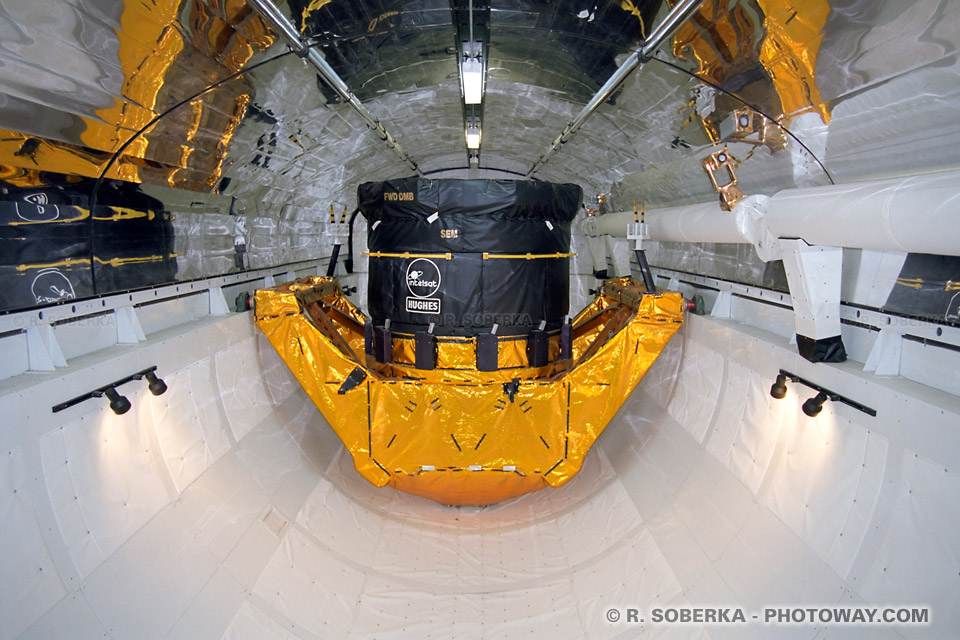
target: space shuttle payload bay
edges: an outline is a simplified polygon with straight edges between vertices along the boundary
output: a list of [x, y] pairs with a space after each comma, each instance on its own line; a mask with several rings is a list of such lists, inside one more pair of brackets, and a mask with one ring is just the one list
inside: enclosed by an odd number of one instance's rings
[[[557, 3], [370, 0], [315, 2], [0, 0], [0, 349], [0, 638], [507, 638], [952, 638], [960, 624], [960, 366], [957, 221], [960, 192], [960, 4], [933, 0], [745, 0], [672, 4], [691, 11], [647, 58], [635, 54], [670, 11], [664, 2]], [[369, 483], [245, 308], [247, 296], [297, 279], [324, 277], [337, 245], [346, 253], [357, 185], [420, 173], [431, 179], [540, 180], [581, 185], [587, 206], [571, 224], [570, 308], [581, 309], [604, 279], [643, 278], [632, 249], [642, 245], [658, 288], [702, 298], [703, 316], [691, 312], [567, 483], [483, 508], [448, 506]], [[360, 307], [370, 285], [366, 222], [356, 218], [349, 273], [342, 255], [335, 275]], [[668, 616], [707, 610], [743, 611], [744, 622], [672, 622]], [[819, 617], [852, 608], [905, 619], [866, 625]], [[480, 103], [466, 102], [464, 75], [481, 73]], [[154, 396], [143, 373], [154, 368], [168, 390]], [[129, 399], [130, 410], [116, 415], [106, 388]]]

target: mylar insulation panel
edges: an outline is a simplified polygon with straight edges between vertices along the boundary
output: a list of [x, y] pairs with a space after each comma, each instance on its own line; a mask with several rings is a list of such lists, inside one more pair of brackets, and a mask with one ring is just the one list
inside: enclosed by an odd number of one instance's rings
[[[345, 299], [333, 279], [317, 277], [257, 291], [255, 317], [258, 324], [351, 453], [357, 471], [376, 486], [388, 485], [447, 504], [476, 505], [493, 504], [547, 486], [561, 486], [579, 471], [585, 455], [683, 321], [683, 299], [679, 293], [644, 293], [642, 287], [629, 279], [607, 282], [602, 292], [573, 322], [573, 358], [539, 368], [521, 367], [483, 373], [472, 369], [419, 370], [404, 364], [383, 365], [363, 355], [362, 314]], [[363, 381], [349, 390], [343, 383], [356, 369], [364, 373]], [[475, 349], [475, 340], [452, 344], [458, 351]], [[513, 380], [518, 385], [512, 398], [504, 386]], [[329, 310], [329, 315], [310, 306]]]

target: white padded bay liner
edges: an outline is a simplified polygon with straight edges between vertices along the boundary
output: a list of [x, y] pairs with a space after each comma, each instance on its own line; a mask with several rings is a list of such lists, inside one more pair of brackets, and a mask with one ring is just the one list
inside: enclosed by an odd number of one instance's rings
[[[943, 393], [883, 383], [851, 366], [818, 367], [801, 361], [786, 340], [708, 318], [691, 317], [611, 424], [571, 483], [486, 508], [455, 508], [369, 484], [357, 475], [335, 435], [245, 317], [235, 316], [155, 351], [170, 391], [158, 398], [134, 384], [123, 388], [134, 409], [117, 417], [103, 404], [88, 403], [62, 414], [50, 414], [48, 398], [56, 380], [0, 397], [0, 408], [9, 419], [0, 458], [0, 539], [7, 551], [0, 560], [0, 638], [325, 638], [789, 638], [827, 639], [837, 632], [829, 628], [609, 623], [606, 611], [694, 606], [744, 607], [850, 605], [931, 606], [931, 626], [841, 630], [844, 637], [897, 638], [946, 637], [959, 626], [960, 488], [955, 464], [960, 445], [956, 400]], [[792, 384], [784, 401], [770, 399], [769, 386], [782, 366], [877, 408], [875, 419], [833, 402], [814, 420], [798, 410], [809, 391]]]

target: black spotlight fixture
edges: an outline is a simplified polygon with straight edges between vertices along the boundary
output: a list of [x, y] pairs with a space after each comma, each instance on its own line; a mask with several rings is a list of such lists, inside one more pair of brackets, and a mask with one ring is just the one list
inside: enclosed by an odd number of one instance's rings
[[163, 379], [159, 378], [153, 370], [145, 372], [145, 377], [148, 382], [148, 387], [151, 393], [155, 396], [159, 396], [166, 392], [167, 386]]
[[134, 380], [147, 379], [149, 389], [153, 395], [158, 396], [164, 393], [167, 389], [166, 383], [155, 374], [156, 366], [152, 366], [83, 394], [51, 407], [54, 413], [62, 411], [92, 398], [99, 398], [105, 396], [109, 399], [111, 408], [115, 414], [122, 415], [131, 409], [131, 403], [128, 398], [119, 394], [117, 387]]
[[776, 379], [770, 390], [771, 396], [776, 399], [784, 399], [787, 389], [786, 382], [799, 383], [816, 391], [817, 395], [806, 400], [802, 406], [803, 413], [810, 417], [816, 417], [821, 411], [824, 403], [829, 400], [842, 403], [875, 418], [877, 414], [876, 410], [811, 381], [783, 369], [780, 369]]
[[776, 399], [782, 399], [786, 396], [787, 390], [786, 382], [787, 380], [787, 375], [783, 373], [779, 373], [775, 381], [770, 389], [770, 395]]
[[127, 397], [120, 395], [114, 387], [108, 387], [102, 393], [110, 400], [109, 405], [112, 411], [117, 415], [121, 415], [127, 412], [131, 407], [131, 403]]
[[810, 417], [816, 417], [821, 412], [823, 405], [830, 397], [824, 391], [820, 391], [817, 395], [805, 401], [802, 406], [802, 410], [804, 414]]

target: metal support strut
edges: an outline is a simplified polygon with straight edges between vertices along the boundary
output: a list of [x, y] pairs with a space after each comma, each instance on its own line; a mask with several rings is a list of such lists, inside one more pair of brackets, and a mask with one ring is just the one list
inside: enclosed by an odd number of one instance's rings
[[422, 176], [422, 172], [416, 162], [402, 150], [398, 142], [355, 96], [347, 85], [325, 59], [318, 50], [307, 45], [301, 38], [293, 22], [270, 0], [247, 0], [248, 4], [255, 9], [258, 13], [288, 45], [295, 53], [312, 65], [323, 80], [343, 101], [351, 106], [366, 122], [370, 129], [374, 130], [380, 139], [397, 152], [408, 166]]
[[588, 118], [621, 87], [628, 77], [648, 60], [655, 50], [701, 6], [703, 0], [680, 0], [669, 12], [645, 41], [641, 48], [631, 53], [621, 65], [610, 77], [578, 114], [564, 129], [545, 152], [532, 166], [525, 177], [529, 178], [546, 163], [550, 155], [568, 141], [571, 136], [576, 133]]
[[645, 251], [641, 249], [636, 249], [635, 252], [647, 292], [651, 293], [655, 293], [657, 289], [653, 275], [645, 255]]

